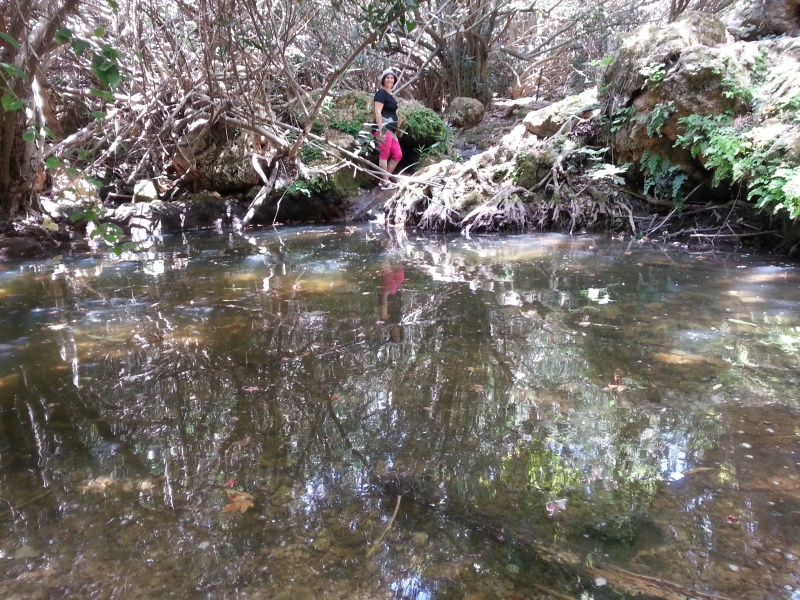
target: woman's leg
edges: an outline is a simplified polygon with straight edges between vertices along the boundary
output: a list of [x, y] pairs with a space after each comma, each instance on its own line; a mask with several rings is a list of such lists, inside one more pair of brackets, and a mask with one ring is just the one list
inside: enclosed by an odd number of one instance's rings
[[399, 143], [399, 141], [394, 134], [391, 134], [393, 138], [389, 139], [387, 134], [387, 145], [389, 145], [388, 159], [386, 168], [389, 173], [393, 173], [395, 169], [402, 157], [402, 152]]
[[[382, 138], [379, 133], [375, 134], [378, 140], [379, 158], [378, 164], [380, 168], [386, 171], [389, 171], [388, 161], [391, 153], [390, 133], [387, 131]], [[381, 177], [380, 185], [387, 185], [389, 182], [388, 178]]]

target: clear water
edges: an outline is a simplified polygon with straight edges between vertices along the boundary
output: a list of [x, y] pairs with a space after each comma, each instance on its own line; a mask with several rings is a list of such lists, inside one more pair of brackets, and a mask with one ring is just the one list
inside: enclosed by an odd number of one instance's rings
[[72, 256], [0, 267], [0, 513], [5, 533], [0, 540], [0, 596], [7, 598], [450, 598], [625, 597], [636, 592], [755, 599], [800, 597], [800, 358], [800, 268], [764, 257], [655, 250], [594, 237], [526, 236], [465, 239], [336, 227], [270, 230], [241, 236], [198, 235], [166, 241], [141, 256]]

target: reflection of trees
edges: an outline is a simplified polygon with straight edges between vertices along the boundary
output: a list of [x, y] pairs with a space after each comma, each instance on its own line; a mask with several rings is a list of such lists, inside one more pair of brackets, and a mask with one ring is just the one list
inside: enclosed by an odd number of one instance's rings
[[[676, 409], [647, 402], [637, 394], [639, 372], [629, 376], [630, 392], [614, 395], [602, 389], [619, 363], [636, 364], [629, 355], [644, 356], [671, 343], [674, 327], [637, 338], [628, 337], [648, 315], [641, 301], [671, 303], [680, 277], [671, 266], [608, 273], [608, 253], [572, 246], [565, 252], [533, 250], [493, 241], [467, 242], [458, 238], [404, 241], [385, 251], [367, 239], [346, 252], [334, 236], [280, 242], [267, 238], [248, 251], [227, 244], [168, 269], [114, 268], [78, 283], [65, 272], [60, 295], [49, 294], [42, 306], [59, 308], [40, 325], [18, 361], [26, 370], [3, 405], [0, 433], [7, 472], [36, 471], [36, 481], [4, 488], [3, 498], [14, 506], [44, 487], [50, 490], [45, 509], [31, 503], [19, 517], [52, 523], [47, 511], [63, 504], [69, 532], [97, 512], [108, 521], [143, 517], [146, 508], [182, 545], [198, 539], [224, 545], [230, 555], [280, 543], [305, 548], [325, 529], [361, 548], [384, 513], [367, 486], [368, 474], [399, 474], [420, 480], [453, 507], [500, 516], [503, 523], [533, 522], [552, 535], [556, 524], [545, 509], [547, 502], [568, 499], [566, 513], [579, 534], [599, 515], [648, 510], [667, 476], [697, 466], [719, 437], [722, 423], [658, 373], [651, 383], [668, 391]], [[377, 321], [382, 264], [388, 253], [404, 265], [402, 342], [391, 342], [386, 325]], [[164, 473], [163, 492], [130, 493], [120, 502], [103, 502], [75, 491], [78, 480], [99, 475], [135, 480]], [[208, 562], [186, 568], [193, 556], [189, 550], [170, 558], [211, 589], [223, 574], [245, 582], [257, 569], [248, 558], [201, 574]], [[236, 520], [220, 518], [219, 508], [225, 501], [219, 486], [230, 478], [258, 497], [258, 509]], [[615, 302], [597, 306], [578, 292], [591, 287], [608, 287]], [[685, 327], [701, 326], [714, 317], [707, 310]]]

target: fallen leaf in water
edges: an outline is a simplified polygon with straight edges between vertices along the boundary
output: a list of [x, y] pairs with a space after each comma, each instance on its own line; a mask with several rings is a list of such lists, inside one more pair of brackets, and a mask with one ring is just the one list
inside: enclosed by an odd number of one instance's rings
[[715, 469], [711, 467], [698, 467], [696, 468], [688, 469], [681, 472], [682, 475], [691, 475], [711, 471]]
[[233, 488], [236, 484], [236, 480], [234, 479], [229, 479], [225, 484], [224, 482], [223, 487], [226, 488]]
[[735, 515], [728, 515], [726, 519], [727, 522], [730, 523], [734, 524], [739, 522], [739, 517]]
[[116, 484], [116, 482], [113, 478], [105, 476], [101, 476], [88, 480], [79, 486], [79, 489], [83, 491], [91, 491], [104, 492], [110, 487]]
[[225, 491], [228, 496], [230, 503], [223, 507], [222, 512], [234, 512], [238, 511], [242, 513], [246, 512], [250, 508], [254, 506], [253, 502], [254, 496], [248, 493], [238, 490], [226, 488]]
[[616, 392], [618, 391], [622, 391], [626, 389], [626, 385], [613, 384], [609, 384], [602, 388], [606, 391], [612, 391]]
[[755, 323], [749, 322], [738, 319], [732, 318], [728, 318], [727, 320], [732, 323], [754, 327], [758, 327], [759, 326]]
[[231, 502], [230, 504], [226, 505], [222, 508], [222, 512], [226, 513], [230, 512], [234, 512], [238, 511], [242, 513], [246, 512], [249, 508], [253, 507], [253, 502], [249, 500], [242, 498], [235, 502]]
[[622, 375], [622, 371], [620, 369], [616, 369], [613, 374], [614, 382], [613, 384], [610, 384], [604, 387], [604, 390], [609, 391], [622, 391], [627, 388], [620, 383], [620, 376]]
[[484, 385], [476, 384], [471, 386], [470, 385], [470, 389], [474, 391], [480, 392], [485, 391], [486, 387]]
[[241, 389], [246, 392], [250, 392], [259, 391], [260, 389], [259, 387], [255, 386], [247, 386]]
[[694, 365], [705, 365], [717, 367], [723, 367], [730, 366], [725, 361], [713, 357], [709, 357], [676, 350], [672, 352], [657, 352], [653, 354], [653, 358], [658, 361], [667, 364], [675, 366]]

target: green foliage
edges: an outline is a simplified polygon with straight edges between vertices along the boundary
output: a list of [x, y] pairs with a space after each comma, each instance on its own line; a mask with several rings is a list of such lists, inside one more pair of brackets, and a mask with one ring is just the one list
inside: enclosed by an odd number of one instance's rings
[[97, 207], [72, 215], [71, 218], [72, 223], [82, 220], [95, 224], [90, 233], [90, 237], [95, 238], [100, 238], [110, 245], [112, 251], [119, 257], [125, 250], [133, 250], [137, 247], [131, 242], [123, 242], [124, 236], [124, 232], [121, 227], [115, 224], [101, 221], [103, 211], [102, 207]]
[[[418, 8], [419, 4], [416, 0], [371, 0], [363, 5], [357, 20], [371, 30], [378, 30], [383, 34], [387, 33], [380, 28], [388, 21], [396, 21], [396, 25], [406, 33], [410, 33], [417, 27], [417, 23], [408, 16], [408, 12]], [[342, 0], [334, 0], [333, 7], [338, 10], [342, 5]]]
[[[0, 62], [0, 94], [1, 92], [0, 101], [2, 108], [5, 112], [10, 112], [18, 110], [26, 106], [26, 102], [19, 98], [14, 91], [14, 86], [10, 79], [19, 78], [17, 79], [28, 80], [28, 76], [16, 66], [5, 62]], [[15, 48], [19, 48], [19, 43], [11, 36], [1, 31], [3, 40], [4, 40]]]
[[300, 153], [301, 161], [306, 164], [310, 164], [322, 158], [323, 154], [319, 148], [313, 144], [307, 143], [303, 145]]
[[288, 187], [286, 192], [288, 196], [296, 198], [303, 196], [308, 198], [325, 195], [330, 192], [330, 186], [326, 180], [318, 177], [312, 177], [307, 180], [296, 180]]
[[452, 142], [452, 134], [443, 120], [432, 110], [425, 108], [419, 108], [405, 111], [405, 122], [404, 126], [405, 132], [416, 146], [428, 147], [432, 147], [436, 144], [443, 148], [449, 149]]
[[778, 109], [789, 117], [793, 122], [800, 122], [800, 94], [796, 94], [787, 100], [782, 102], [778, 105]]
[[595, 60], [588, 62], [589, 66], [606, 68], [614, 61], [613, 56], [607, 56], [600, 60]]
[[519, 182], [524, 170], [527, 161], [529, 156], [528, 152], [523, 150], [518, 153], [515, 158], [515, 166], [513, 170], [510, 175], [511, 180], [515, 185], [519, 185]]
[[363, 128], [362, 122], [355, 118], [348, 120], [334, 119], [330, 120], [329, 124], [331, 128], [338, 130], [354, 137], [356, 137]]
[[673, 165], [663, 156], [645, 151], [640, 159], [640, 168], [645, 178], [643, 190], [645, 194], [652, 192], [657, 199], [672, 201], [679, 209], [682, 205], [683, 199], [682, 189], [688, 178], [679, 166]]
[[719, 116], [690, 115], [679, 120], [679, 124], [685, 127], [685, 133], [678, 137], [675, 145], [690, 149], [693, 157], [703, 156], [706, 161], [705, 167], [713, 171], [713, 186], [719, 185], [723, 180], [739, 181], [754, 169], [751, 163], [753, 146], [747, 137], [733, 127], [731, 115], [727, 113]]
[[786, 164], [781, 156], [755, 144], [747, 133], [735, 127], [730, 113], [713, 117], [693, 115], [678, 120], [686, 131], [676, 140], [676, 145], [689, 149], [693, 157], [702, 156], [705, 160], [705, 167], [713, 171], [713, 186], [727, 180], [750, 185], [748, 199], [756, 202], [758, 206], [776, 211], [785, 210], [792, 219], [800, 216], [800, 167]]
[[611, 117], [610, 129], [612, 133], [616, 133], [624, 127], [628, 123], [635, 113], [635, 108], [633, 107], [616, 108]]
[[649, 86], [652, 89], [656, 89], [662, 82], [666, 74], [664, 65], [660, 63], [651, 63], [640, 69], [639, 73], [646, 78], [645, 85]]
[[629, 163], [620, 166], [604, 163], [605, 164], [595, 165], [589, 172], [589, 177], [594, 180], [608, 179], [613, 183], [617, 185], [625, 185], [625, 180], [623, 176], [629, 167]]
[[761, 47], [754, 61], [750, 74], [752, 82], [757, 85], [764, 83], [768, 74], [771, 64], [769, 57], [769, 53], [767, 49], [763, 47]]
[[653, 137], [663, 137], [661, 130], [662, 128], [671, 115], [677, 111], [674, 101], [669, 101], [655, 106], [651, 112], [646, 115], [646, 128], [648, 136]]
[[103, 45], [101, 51], [92, 55], [92, 60], [91, 67], [94, 74], [99, 80], [103, 87], [112, 90], [117, 88], [122, 81], [122, 77], [119, 70], [118, 60], [122, 54], [119, 51], [107, 45]]
[[0, 38], [8, 43], [15, 49], [19, 49], [20, 45], [19, 41], [17, 40], [9, 34], [3, 31], [0, 31]]
[[740, 98], [749, 105], [752, 104], [754, 97], [754, 92], [752, 87], [743, 85], [739, 77], [727, 75], [722, 80], [721, 85], [722, 83], [723, 96], [729, 99], [733, 99]]
[[748, 199], [755, 199], [758, 207], [769, 207], [775, 211], [786, 210], [791, 218], [797, 218], [800, 214], [800, 167], [789, 168], [781, 167], [772, 172], [765, 170], [753, 180]]

